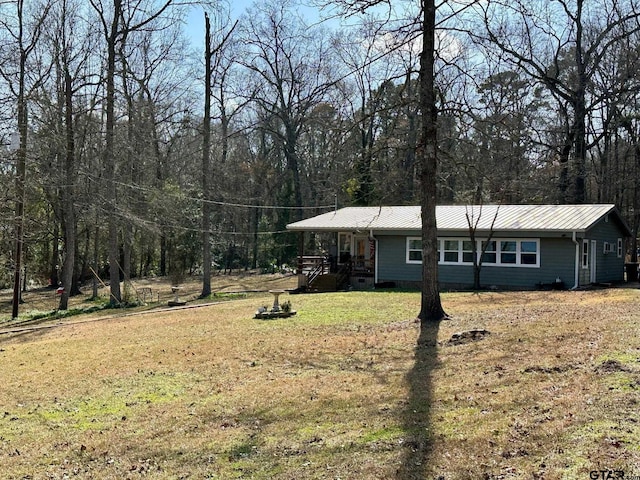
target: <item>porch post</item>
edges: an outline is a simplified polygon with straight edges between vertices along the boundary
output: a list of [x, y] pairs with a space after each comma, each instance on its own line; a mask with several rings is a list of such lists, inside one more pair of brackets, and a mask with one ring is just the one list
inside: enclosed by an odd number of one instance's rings
[[298, 248], [297, 265], [297, 269], [296, 273], [299, 275], [303, 273], [303, 267], [304, 245], [304, 233], [305, 232], [301, 231], [298, 236]]
[[304, 231], [300, 231], [298, 238], [298, 253], [297, 266], [296, 270], [298, 281], [298, 288], [305, 287], [307, 286], [307, 279], [304, 273], [304, 263], [303, 259], [304, 255]]

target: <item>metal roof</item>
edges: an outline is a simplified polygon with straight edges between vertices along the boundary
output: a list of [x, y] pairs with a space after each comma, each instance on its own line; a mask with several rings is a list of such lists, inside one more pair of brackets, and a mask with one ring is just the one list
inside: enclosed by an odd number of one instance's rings
[[[613, 204], [583, 204], [581, 205], [484, 205], [438, 206], [436, 210], [437, 228], [443, 231], [468, 231], [470, 221], [477, 231], [533, 231], [584, 232], [606, 215], [613, 214], [628, 236], [631, 232]], [[372, 230], [421, 230], [420, 206], [380, 206], [378, 207], [347, 207], [287, 225], [287, 229], [297, 231], [334, 231], [357, 230], [367, 231]]]

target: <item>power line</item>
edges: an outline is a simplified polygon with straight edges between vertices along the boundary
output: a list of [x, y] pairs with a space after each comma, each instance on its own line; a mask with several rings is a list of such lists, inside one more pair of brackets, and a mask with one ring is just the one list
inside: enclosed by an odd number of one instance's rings
[[[178, 230], [188, 232], [202, 233], [204, 231], [200, 228], [190, 227], [173, 223], [163, 223], [161, 224], [153, 220], [149, 220], [125, 211], [118, 209], [113, 210], [111, 209], [100, 208], [99, 210], [105, 213], [113, 213], [118, 217], [132, 222], [136, 224], [149, 226], [157, 230], [163, 229]], [[263, 231], [252, 232], [222, 231], [210, 230], [210, 234], [217, 235], [236, 236], [240, 237], [243, 236], [247, 237], [273, 235], [289, 234], [294, 232], [287, 230]]]
[[[177, 194], [170, 192], [162, 191], [163, 195], [178, 198], [222, 206], [241, 208], [268, 209], [277, 210], [308, 210], [327, 209], [334, 208], [336, 205], [302, 206], [287, 206], [265, 205], [258, 205], [229, 202], [211, 200], [190, 196]], [[150, 193], [157, 192], [160, 190], [155, 190], [151, 188], [135, 184], [112, 180], [112, 182], [123, 187]], [[86, 176], [91, 178], [95, 181], [105, 180], [103, 179], [98, 179], [95, 175], [85, 172]]]

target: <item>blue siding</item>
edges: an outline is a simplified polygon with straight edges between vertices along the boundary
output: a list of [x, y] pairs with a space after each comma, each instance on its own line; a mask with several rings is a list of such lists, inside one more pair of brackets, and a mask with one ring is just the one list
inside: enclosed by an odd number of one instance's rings
[[[558, 237], [549, 232], [529, 234], [523, 231], [519, 237], [539, 240], [540, 251], [539, 267], [507, 266], [483, 265], [481, 271], [481, 286], [496, 286], [500, 288], [535, 288], [538, 283], [549, 284], [560, 278], [567, 287], [573, 287], [575, 280], [576, 245], [572, 240], [570, 231]], [[611, 215], [609, 220], [605, 216], [584, 234], [576, 236], [579, 246], [578, 263], [579, 285], [589, 284], [589, 269], [581, 268], [583, 239], [596, 240], [596, 282], [619, 282], [624, 280], [624, 254], [619, 258], [617, 252], [618, 239], [624, 239], [626, 229], [619, 224], [616, 217]], [[419, 285], [421, 281], [421, 264], [407, 264], [406, 259], [407, 236], [416, 237], [420, 232], [401, 231], [392, 233], [375, 232], [378, 241], [377, 266], [378, 282], [392, 281], [401, 284], [412, 284]], [[438, 268], [438, 278], [442, 287], [468, 288], [473, 285], [473, 265], [462, 265], [440, 264]], [[496, 232], [494, 239], [515, 238], [518, 236], [504, 232]], [[454, 232], [440, 232], [443, 238], [465, 238]], [[604, 254], [604, 241], [613, 245], [613, 251]]]
[[[623, 236], [616, 222], [611, 215], [611, 220], [607, 221], [603, 219], [586, 232], [584, 238], [591, 240], [596, 240], [596, 263], [596, 282], [619, 282], [624, 280], [624, 250], [620, 258], [617, 254], [617, 240]], [[613, 252], [604, 254], [604, 241], [613, 244]]]
[[[559, 277], [568, 287], [572, 287], [574, 282], [575, 245], [570, 238], [540, 238], [540, 267], [512, 267], [484, 265], [481, 270], [481, 285], [486, 286], [493, 286], [508, 288], [535, 288], [536, 284], [542, 283], [549, 284]], [[378, 281], [411, 282], [421, 282], [421, 264], [406, 264], [406, 236], [378, 235]], [[473, 285], [473, 267], [469, 265], [452, 265], [440, 264], [438, 274], [441, 285], [446, 288], [447, 286], [465, 288]]]
[[389, 281], [400, 282], [404, 281], [413, 282], [421, 282], [421, 264], [406, 264], [406, 236], [396, 235], [390, 236], [384, 236], [376, 236], [378, 242], [377, 246], [378, 250], [377, 263], [378, 281]]

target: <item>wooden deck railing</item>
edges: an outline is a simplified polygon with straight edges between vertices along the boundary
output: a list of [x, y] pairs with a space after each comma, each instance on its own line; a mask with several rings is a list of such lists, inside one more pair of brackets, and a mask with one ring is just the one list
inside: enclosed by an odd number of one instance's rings
[[[321, 255], [306, 255], [298, 257], [298, 273], [314, 277], [323, 274], [331, 273], [332, 268], [332, 263], [329, 257]], [[362, 273], [366, 272], [373, 273], [374, 263], [370, 258], [366, 260], [354, 258], [348, 263], [333, 265], [334, 274], [339, 271], [344, 272]]]
[[324, 256], [320, 255], [307, 255], [298, 257], [298, 273], [307, 275], [314, 271], [319, 270], [322, 272], [326, 270], [327, 274], [330, 268], [330, 262], [328, 258]]

